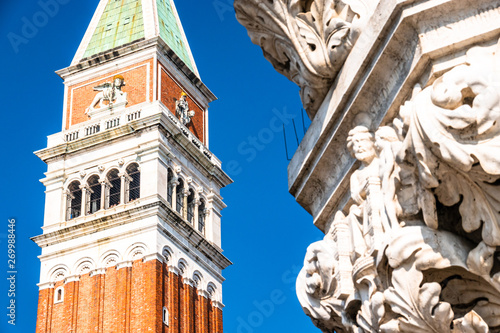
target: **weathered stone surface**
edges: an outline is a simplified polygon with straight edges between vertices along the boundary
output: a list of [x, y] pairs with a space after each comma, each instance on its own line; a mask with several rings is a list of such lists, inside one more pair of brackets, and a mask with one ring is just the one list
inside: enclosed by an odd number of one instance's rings
[[[304, 311], [323, 332], [500, 332], [500, 262], [497, 249], [500, 244], [500, 83], [500, 3], [488, 0], [472, 4], [468, 1], [400, 1], [382, 0], [359, 30], [356, 42], [332, 77], [328, 92], [313, 117], [309, 130], [289, 166], [290, 191], [304, 208], [313, 215], [315, 225], [325, 232], [324, 240], [311, 245], [307, 251], [303, 269], [297, 280], [297, 294]], [[259, 6], [259, 16], [276, 14], [269, 7], [285, 2], [273, 1]], [[248, 12], [238, 0], [236, 8], [239, 17]], [[300, 2], [302, 10], [309, 4], [326, 4], [319, 1]], [[287, 39], [301, 38], [298, 31]], [[282, 41], [284, 35], [269, 31]], [[255, 32], [250, 28], [250, 36], [255, 37]], [[256, 23], [266, 26], [266, 20]]]

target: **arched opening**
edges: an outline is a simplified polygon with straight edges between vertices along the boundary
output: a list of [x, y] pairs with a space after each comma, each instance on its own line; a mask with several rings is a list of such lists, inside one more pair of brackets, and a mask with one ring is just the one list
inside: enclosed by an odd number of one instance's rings
[[67, 220], [71, 220], [71, 219], [79, 217], [81, 215], [82, 207], [82, 190], [80, 187], [80, 181], [73, 181], [68, 187], [68, 191], [67, 212]]
[[132, 201], [140, 198], [140, 187], [141, 183], [139, 166], [135, 163], [130, 165], [129, 165], [126, 170], [127, 173], [130, 178], [129, 177], [130, 181], [128, 188], [128, 201]]
[[192, 224], [194, 223], [194, 219], [195, 199], [195, 195], [193, 190], [191, 189], [190, 188], [187, 200], [187, 220]]
[[168, 203], [172, 206], [173, 187], [175, 186], [173, 184], [174, 176], [172, 171], [169, 167], [168, 171], [167, 180], [167, 199]]
[[163, 323], [167, 326], [169, 326], [169, 313], [167, 308], [165, 307], [163, 307]]
[[180, 177], [178, 181], [179, 183], [176, 188], [176, 210], [177, 212], [182, 214], [183, 209], [184, 207], [183, 196], [184, 196], [183, 192], [184, 188], [184, 183], [182, 179]]
[[203, 234], [205, 234], [205, 227], [206, 221], [205, 223], [206, 212], [206, 208], [205, 201], [202, 197], [202, 199], [200, 199], [200, 204], [198, 210], [198, 231], [202, 233]]
[[121, 179], [119, 175], [119, 171], [117, 169], [113, 169], [108, 173], [107, 177], [109, 188], [109, 193], [107, 197], [108, 208], [119, 205], [121, 201], [120, 202], [121, 190]]
[[91, 177], [90, 177], [88, 181], [88, 185], [90, 190], [89, 192], [90, 192], [88, 196], [88, 209], [87, 213], [92, 214], [96, 212], [101, 209], [101, 197], [102, 187], [99, 181], [99, 176], [95, 175]]
[[54, 303], [60, 303], [64, 301], [64, 287], [60, 287], [56, 289], [54, 295]]

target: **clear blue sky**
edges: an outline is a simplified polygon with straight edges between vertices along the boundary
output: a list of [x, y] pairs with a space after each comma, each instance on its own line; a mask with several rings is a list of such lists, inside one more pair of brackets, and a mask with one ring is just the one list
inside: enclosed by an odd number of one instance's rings
[[[210, 148], [220, 159], [235, 182], [222, 191], [227, 207], [223, 212], [223, 250], [235, 264], [223, 272], [227, 280], [224, 284], [224, 324], [226, 333], [318, 332], [301, 310], [294, 291], [295, 278], [308, 245], [322, 238], [322, 234], [313, 226], [311, 217], [299, 206], [288, 192], [286, 159], [282, 132], [272, 132], [270, 123], [277, 112], [295, 115], [299, 138], [303, 137], [299, 88], [277, 73], [263, 57], [260, 48], [252, 44], [245, 30], [235, 19], [231, 0], [177, 0], [176, 4], [203, 82], [220, 98], [210, 107]], [[99, 0], [64, 0], [57, 14], [50, 18], [15, 51], [8, 38], [10, 31], [21, 36], [24, 18], [30, 21], [42, 9], [36, 0], [0, 1], [0, 23], [1, 77], [0, 84], [3, 157], [8, 171], [2, 176], [0, 235], [0, 332], [31, 332], [35, 331], [40, 250], [29, 238], [41, 233], [44, 207], [44, 188], [39, 181], [47, 167], [32, 152], [46, 147], [46, 136], [60, 131], [62, 120], [63, 82], [53, 71], [69, 66]], [[17, 298], [18, 308], [16, 327], [7, 325], [7, 218], [15, 218], [17, 222], [18, 264]], [[292, 125], [287, 123], [289, 153], [297, 148]], [[271, 300], [277, 301], [272, 308], [268, 305]]]

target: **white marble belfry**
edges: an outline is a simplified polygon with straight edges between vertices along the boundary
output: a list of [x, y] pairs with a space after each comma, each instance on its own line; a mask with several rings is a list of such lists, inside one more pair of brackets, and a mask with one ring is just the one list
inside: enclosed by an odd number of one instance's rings
[[235, 0], [237, 18], [246, 27], [253, 42], [261, 46], [274, 67], [302, 87], [302, 99], [313, 122], [289, 165], [289, 190], [313, 217], [315, 225], [325, 233], [324, 239], [311, 245], [307, 250], [303, 268], [297, 280], [297, 294], [304, 311], [322, 332], [410, 332], [415, 333], [500, 332], [500, 126], [500, 3], [496, 1], [437, 0], [395, 1], [276, 0], [272, 1]]

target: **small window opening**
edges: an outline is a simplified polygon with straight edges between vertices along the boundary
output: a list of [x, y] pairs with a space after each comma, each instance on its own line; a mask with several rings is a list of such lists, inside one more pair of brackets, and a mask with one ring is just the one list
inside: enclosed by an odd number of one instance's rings
[[167, 326], [169, 326], [169, 313], [167, 308], [165, 307], [163, 307], [163, 323]]
[[132, 201], [140, 198], [140, 187], [141, 183], [139, 166], [136, 164], [131, 164], [131, 165], [127, 167], [127, 173], [128, 175], [131, 179], [129, 186], [128, 193], [128, 201]]
[[99, 177], [97, 175], [93, 176], [89, 179], [88, 183], [90, 190], [90, 197], [89, 208], [88, 214], [92, 214], [100, 210], [101, 206], [101, 185], [99, 181]]
[[60, 303], [64, 301], [64, 288], [62, 287], [60, 287], [56, 289], [55, 294], [54, 303]]
[[192, 189], [191, 190], [190, 188], [188, 197], [187, 216], [187, 220], [192, 224], [194, 221], [194, 215], [195, 201], [195, 197], [194, 193]]
[[167, 184], [167, 200], [170, 205], [172, 205], [173, 187], [173, 173], [171, 169], [168, 169]]
[[126, 17], [124, 20], [123, 25], [126, 25], [130, 23], [130, 17]]
[[67, 220], [71, 220], [71, 219], [79, 217], [81, 215], [82, 197], [82, 191], [80, 187], [80, 183], [78, 181], [74, 181], [68, 186], [69, 194], [68, 203]]
[[108, 200], [108, 207], [110, 208], [114, 206], [116, 206], [120, 204], [121, 189], [121, 178], [120, 178], [118, 170], [114, 169], [109, 172], [107, 177], [110, 186]]
[[182, 213], [183, 208], [184, 204], [183, 199], [184, 193], [183, 195], [184, 184], [182, 179], [179, 179], [179, 184], [177, 185], [176, 192], [176, 209], [178, 213]]
[[205, 234], [205, 222], [206, 210], [204, 198], [199, 201], [201, 202], [198, 209], [199, 209], [198, 214], [198, 231], [199, 231], [203, 234]]
[[112, 30], [113, 26], [112, 22], [111, 24], [107, 24], [106, 29], [106, 31], [108, 31]]

